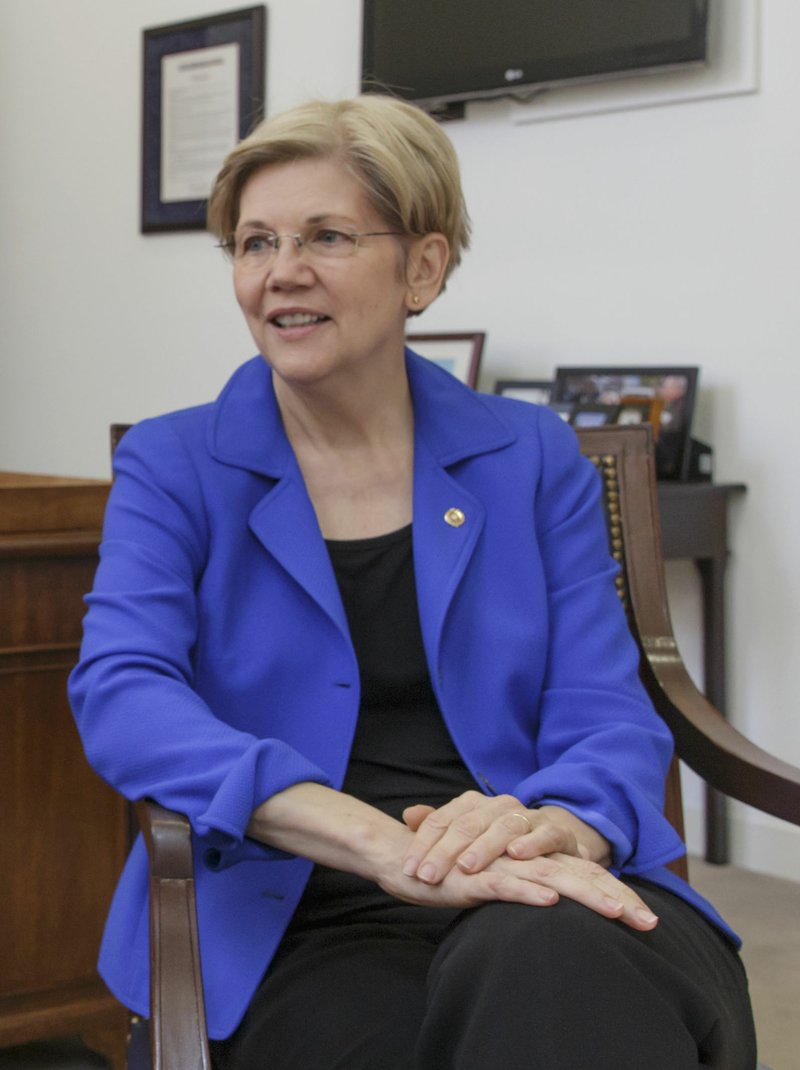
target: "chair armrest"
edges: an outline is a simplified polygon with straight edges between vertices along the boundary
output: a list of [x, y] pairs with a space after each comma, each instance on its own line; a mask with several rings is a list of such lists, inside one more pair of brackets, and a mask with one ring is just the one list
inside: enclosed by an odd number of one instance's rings
[[732, 727], [695, 687], [680, 657], [671, 623], [665, 582], [652, 442], [646, 427], [582, 430], [579, 435], [585, 455], [600, 459], [606, 493], [615, 503], [607, 506], [611, 530], [621, 522], [624, 536], [624, 552], [617, 555], [626, 578], [631, 629], [642, 651], [641, 675], [651, 699], [673, 734], [678, 756], [706, 781], [724, 794], [800, 826], [800, 770], [762, 750]]
[[796, 825], [800, 825], [800, 769], [776, 757], [754, 744], [732, 726], [699, 691], [692, 681], [683, 663], [673, 636], [643, 638], [642, 643], [644, 656], [643, 675], [648, 677], [648, 690], [659, 712], [671, 729], [679, 757], [709, 784], [731, 797]]
[[150, 1039], [153, 1070], [210, 1070], [197, 923], [194, 875], [190, 824], [186, 816], [164, 809], [148, 799], [136, 803], [136, 812], [144, 837], [150, 861], [150, 936], [151, 1002]]

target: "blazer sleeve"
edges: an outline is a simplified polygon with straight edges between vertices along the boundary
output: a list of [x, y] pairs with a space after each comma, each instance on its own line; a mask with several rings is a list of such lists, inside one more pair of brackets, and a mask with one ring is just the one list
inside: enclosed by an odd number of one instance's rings
[[194, 689], [193, 652], [201, 625], [195, 591], [210, 551], [210, 535], [200, 478], [188, 451], [164, 420], [147, 421], [128, 432], [115, 454], [115, 479], [107, 507], [99, 565], [88, 603], [80, 661], [69, 679], [69, 697], [88, 759], [97, 772], [131, 801], [146, 797], [188, 815], [209, 864], [221, 867], [246, 858], [280, 856], [245, 836], [251, 812], [265, 799], [299, 781], [330, 782], [319, 767], [279, 739], [255, 737], [222, 721]]
[[547, 590], [549, 644], [539, 707], [536, 772], [517, 786], [520, 797], [532, 805], [554, 804], [563, 806], [599, 830], [611, 843], [614, 871], [639, 872], [658, 866], [684, 853], [684, 845], [663, 814], [665, 777], [673, 751], [673, 740], [667, 726], [654, 710], [638, 676], [639, 658], [614, 582], [618, 567], [609, 554], [607, 531], [600, 504], [601, 484], [593, 465], [580, 454], [573, 432], [551, 413], [542, 413], [540, 436], [542, 459], [537, 497], [537, 538]]

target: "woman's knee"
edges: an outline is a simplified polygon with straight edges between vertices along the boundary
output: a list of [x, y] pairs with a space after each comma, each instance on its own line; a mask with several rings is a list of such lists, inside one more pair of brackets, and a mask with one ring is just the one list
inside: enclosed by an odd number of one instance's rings
[[606, 956], [608, 942], [617, 939], [617, 924], [570, 900], [562, 899], [551, 907], [536, 907], [511, 903], [489, 903], [463, 914], [446, 934], [439, 948], [441, 958], [452, 958], [460, 968], [485, 970], [496, 959], [507, 969], [516, 958], [529, 965], [532, 953], [540, 958], [545, 948], [557, 950], [559, 959], [564, 962], [573, 952], [584, 964], [595, 948], [600, 956]]
[[[707, 1065], [733, 1067], [752, 1066], [754, 1044], [745, 983], [732, 992], [718, 982], [721, 965], [735, 954], [705, 922], [693, 928], [690, 907], [680, 902], [674, 911], [667, 899], [661, 904], [662, 923], [653, 932], [639, 932], [564, 898], [550, 908], [500, 903], [487, 904], [461, 916], [446, 934], [429, 969], [429, 1002], [475, 1024], [501, 1021], [510, 1038], [517, 1022], [525, 1022], [529, 1035], [533, 1022], [546, 1066], [618, 1065], [611, 1056], [601, 1064], [591, 1062], [592, 1046], [602, 1037], [607, 1051], [648, 1051], [648, 1061], [636, 1065], [676, 1068], [697, 1065], [700, 1051]], [[570, 1051], [567, 1061], [556, 1061], [554, 1052]], [[582, 1030], [587, 1018], [593, 1023], [589, 1036]]]

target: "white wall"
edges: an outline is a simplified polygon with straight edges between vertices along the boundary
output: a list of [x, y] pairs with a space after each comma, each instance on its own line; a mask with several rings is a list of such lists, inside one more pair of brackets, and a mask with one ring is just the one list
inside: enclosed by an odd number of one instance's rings
[[[503, 102], [472, 106], [467, 120], [447, 127], [460, 155], [475, 228], [473, 248], [446, 294], [419, 323], [432, 330], [481, 329], [488, 331], [483, 386], [490, 390], [495, 378], [545, 378], [561, 363], [697, 363], [703, 368], [696, 434], [716, 447], [717, 479], [748, 483], [747, 496], [733, 508], [733, 553], [730, 571], [730, 710], [733, 720], [756, 741], [800, 765], [800, 720], [795, 713], [795, 608], [800, 598], [795, 430], [800, 374], [795, 363], [798, 329], [800, 130], [798, 126], [800, 7], [794, 0], [763, 0], [759, 93], [519, 126]], [[1, 0], [0, 22], [0, 469], [105, 477], [107, 425], [212, 398], [232, 368], [253, 352], [232, 299], [227, 267], [205, 234], [149, 235], [138, 234], [141, 29], [243, 5], [219, 0], [208, 8], [187, 0]], [[271, 0], [268, 6], [268, 108], [277, 111], [309, 95], [350, 96], [358, 87], [360, 0]], [[800, 879], [800, 839], [794, 829], [735, 809], [734, 858], [745, 865]], [[698, 596], [690, 565], [670, 565], [670, 584], [678, 628], [692, 664], [698, 664]]]

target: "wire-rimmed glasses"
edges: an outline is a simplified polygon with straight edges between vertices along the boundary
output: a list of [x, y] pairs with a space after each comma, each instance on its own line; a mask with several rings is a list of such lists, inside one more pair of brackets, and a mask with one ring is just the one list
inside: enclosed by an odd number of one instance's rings
[[327, 227], [314, 227], [303, 233], [278, 234], [273, 232], [248, 230], [232, 236], [218, 245], [232, 257], [236, 266], [245, 270], [259, 270], [273, 261], [281, 247], [283, 240], [288, 239], [292, 241], [298, 254], [321, 260], [330, 260], [346, 258], [354, 255], [362, 239], [381, 236], [402, 236], [401, 232], [389, 231], [357, 232], [345, 231]]

